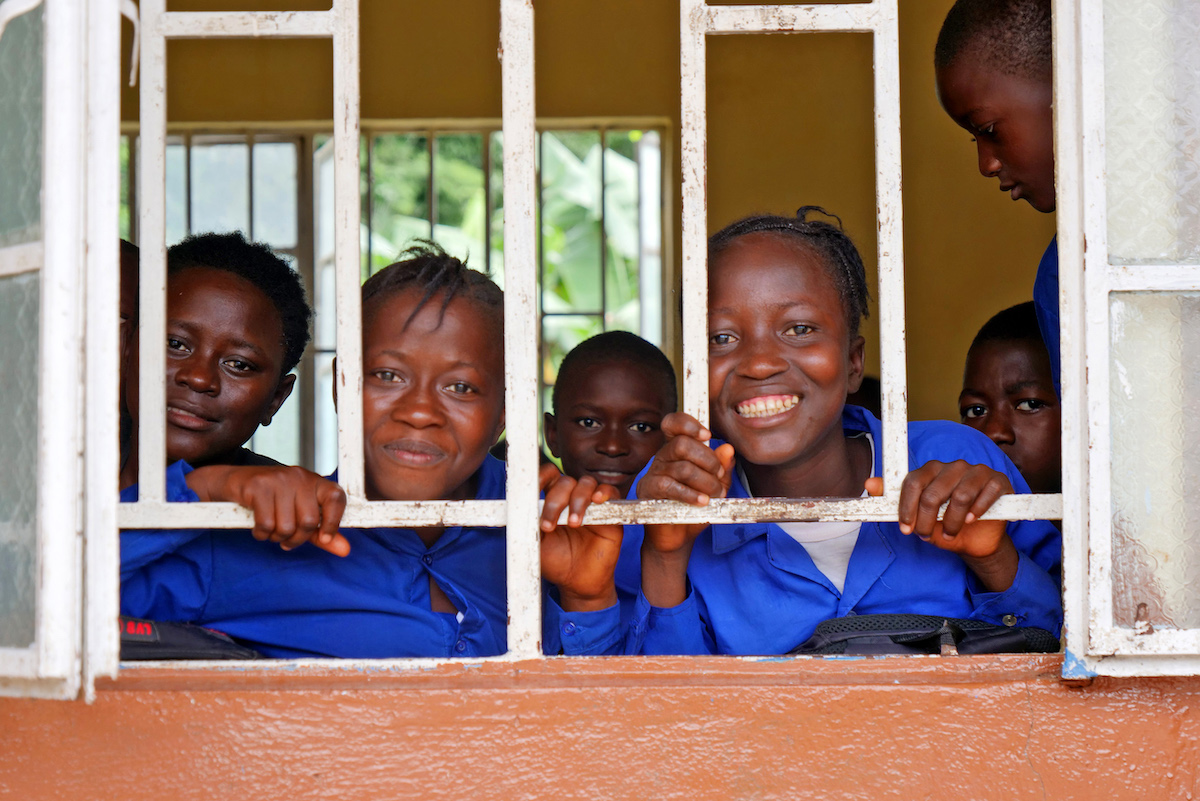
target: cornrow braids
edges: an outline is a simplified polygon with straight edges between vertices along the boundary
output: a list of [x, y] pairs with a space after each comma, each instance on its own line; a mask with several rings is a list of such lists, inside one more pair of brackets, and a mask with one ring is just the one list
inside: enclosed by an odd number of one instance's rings
[[958, 0], [948, 13], [939, 34], [934, 53], [935, 69], [945, 69], [967, 52], [1004, 74], [1036, 78], [1048, 78], [1052, 70], [1052, 45], [1051, 0]]
[[439, 322], [443, 319], [447, 305], [460, 294], [496, 312], [495, 316], [500, 329], [498, 335], [503, 337], [503, 293], [488, 275], [467, 267], [466, 262], [446, 253], [442, 247], [430, 240], [417, 240], [415, 244], [403, 251], [398, 261], [384, 268], [369, 278], [362, 286], [362, 301], [364, 312], [369, 304], [400, 292], [415, 289], [422, 291], [422, 296], [405, 323], [406, 328], [430, 300], [441, 293], [442, 298], [439, 313]]
[[[747, 235], [758, 233], [768, 233], [798, 241], [821, 257], [838, 291], [846, 317], [848, 331], [851, 337], [858, 336], [861, 320], [869, 315], [868, 303], [870, 298], [864, 266], [858, 250], [844, 231], [841, 219], [819, 206], [804, 206], [797, 210], [795, 217], [771, 215], [754, 215], [730, 224], [709, 238], [709, 263], [734, 241]], [[836, 225], [817, 219], [808, 219], [811, 212], [836, 220]]]

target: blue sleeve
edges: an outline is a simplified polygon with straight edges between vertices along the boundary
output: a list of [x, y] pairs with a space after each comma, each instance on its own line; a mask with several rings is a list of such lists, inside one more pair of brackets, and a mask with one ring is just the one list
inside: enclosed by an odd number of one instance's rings
[[982, 591], [973, 575], [968, 575], [968, 584], [973, 611], [970, 618], [998, 625], [1032, 627], [1042, 628], [1050, 632], [1056, 637], [1060, 636], [1063, 617], [1059, 583], [1024, 553], [1019, 553], [1018, 571], [1012, 585], [1008, 590], [998, 593]]
[[[211, 535], [203, 530], [139, 530], [122, 530], [120, 534], [121, 570], [121, 614], [157, 620], [186, 621], [199, 619], [206, 602], [212, 571]], [[186, 477], [193, 469], [180, 460], [167, 469], [166, 496], [167, 502], [195, 502], [199, 500], [187, 485]], [[137, 486], [122, 491], [121, 501], [137, 500]]]
[[566, 612], [550, 592], [543, 595], [543, 652], [549, 655], [615, 655], [628, 653], [625, 647], [625, 632], [620, 620], [619, 604], [615, 604], [605, 609], [591, 612]]
[[652, 606], [643, 593], [639, 592], [630, 624], [630, 642], [637, 652], [647, 655], [701, 655], [717, 653], [716, 643], [704, 623], [702, 605], [692, 589], [685, 600], [675, 607], [663, 608]]
[[1054, 238], [1046, 250], [1039, 264], [1033, 290], [1033, 298], [1038, 325], [1049, 355], [1053, 383], [1056, 392], [1061, 398], [1061, 385], [1059, 285], [1059, 263], [1056, 237]]

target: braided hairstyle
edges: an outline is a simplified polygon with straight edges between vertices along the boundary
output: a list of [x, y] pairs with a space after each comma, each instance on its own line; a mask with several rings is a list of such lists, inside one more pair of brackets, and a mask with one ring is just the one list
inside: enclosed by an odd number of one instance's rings
[[312, 312], [307, 302], [304, 288], [298, 273], [265, 244], [247, 241], [240, 231], [228, 233], [207, 233], [190, 236], [167, 249], [167, 273], [171, 275], [193, 267], [201, 267], [226, 271], [245, 279], [264, 293], [279, 313], [282, 323], [282, 342], [284, 353], [281, 375], [286, 375], [297, 365], [309, 341]]
[[[865, 268], [858, 250], [844, 231], [841, 219], [818, 206], [804, 206], [797, 210], [795, 217], [768, 215], [754, 215], [730, 224], [709, 238], [709, 263], [735, 240], [750, 234], [766, 233], [797, 242], [820, 257], [836, 287], [844, 309], [849, 335], [852, 339], [858, 335], [861, 320], [869, 315], [868, 302], [870, 297], [865, 274]], [[837, 225], [821, 220], [807, 218], [814, 212], [836, 221]]]
[[1052, 68], [1051, 0], [957, 0], [947, 15], [939, 34], [934, 53], [935, 68], [940, 71], [947, 68], [961, 56], [968, 53], [1001, 73], [1038, 79], [1050, 77]]
[[402, 252], [398, 261], [384, 268], [369, 278], [362, 286], [362, 302], [365, 318], [369, 307], [374, 307], [379, 301], [401, 292], [415, 289], [423, 293], [405, 324], [405, 329], [428, 302], [440, 294], [439, 324], [444, 317], [446, 308], [455, 297], [461, 296], [472, 300], [490, 312], [497, 329], [496, 336], [503, 339], [503, 293], [488, 275], [467, 267], [464, 261], [448, 254], [436, 243], [428, 240], [418, 240], [415, 244]]

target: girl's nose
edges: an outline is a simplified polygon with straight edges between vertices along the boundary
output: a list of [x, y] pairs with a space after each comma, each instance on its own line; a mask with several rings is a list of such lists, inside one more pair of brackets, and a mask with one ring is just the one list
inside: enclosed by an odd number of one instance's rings
[[785, 371], [787, 367], [787, 363], [765, 339], [747, 337], [745, 342], [743, 357], [740, 363], [739, 372], [747, 377], [759, 379], [766, 379]]
[[599, 438], [596, 449], [601, 453], [611, 457], [620, 457], [629, 453], [628, 442], [623, 430], [618, 426], [607, 426]]
[[978, 166], [979, 170], [984, 177], [994, 177], [998, 175], [1002, 167], [1000, 160], [995, 156], [994, 151], [990, 144], [981, 140], [977, 140]]
[[983, 432], [997, 445], [1007, 445], [1015, 442], [1015, 435], [1011, 421], [1011, 415], [1002, 410], [993, 410], [989, 415]]
[[437, 402], [435, 391], [416, 387], [414, 390], [403, 394], [397, 400], [392, 412], [393, 419], [407, 423], [417, 428], [422, 428], [438, 425], [444, 422], [444, 416]]
[[174, 379], [177, 383], [186, 386], [197, 393], [216, 393], [219, 389], [219, 370], [216, 364], [198, 355], [194, 355], [182, 360], [170, 362], [170, 366], [174, 368]]

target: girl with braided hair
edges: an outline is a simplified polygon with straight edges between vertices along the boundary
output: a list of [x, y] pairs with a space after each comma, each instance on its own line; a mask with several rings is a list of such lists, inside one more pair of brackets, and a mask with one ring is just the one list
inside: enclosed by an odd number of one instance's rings
[[[909, 429], [910, 472], [902, 485], [898, 522], [705, 525], [651, 525], [626, 528], [626, 552], [640, 541], [641, 582], [630, 626], [642, 653], [783, 654], [808, 638], [820, 621], [852, 614], [909, 613], [976, 619], [995, 624], [1034, 626], [1058, 633], [1062, 615], [1057, 577], [1061, 552], [1059, 532], [1047, 521], [1002, 522], [977, 520], [1001, 494], [1030, 491], [1015, 467], [985, 435], [954, 422], [913, 422]], [[795, 217], [755, 216], [736, 222], [711, 237], [709, 252], [709, 376], [711, 431], [684, 413], [668, 414], [661, 427], [668, 439], [634, 485], [636, 498], [673, 500], [704, 507], [714, 497], [851, 498], [882, 491], [881, 424], [871, 413], [844, 403], [863, 378], [864, 339], [857, 332], [869, 299], [862, 260], [837, 219], [816, 207], [804, 207]], [[949, 502], [943, 521], [936, 520], [940, 505]]]

